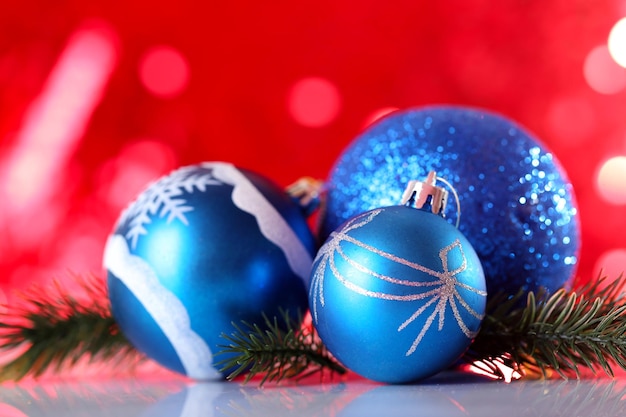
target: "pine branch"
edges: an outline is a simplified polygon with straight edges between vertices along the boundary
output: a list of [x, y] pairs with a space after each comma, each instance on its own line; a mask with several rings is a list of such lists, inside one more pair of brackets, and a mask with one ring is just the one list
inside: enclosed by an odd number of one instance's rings
[[[548, 376], [555, 372], [563, 378], [571, 376], [580, 377], [583, 367], [595, 373], [600, 370], [612, 377], [615, 365], [626, 370], [626, 300], [622, 296], [622, 288], [626, 282], [622, 277], [605, 286], [606, 279], [600, 279], [577, 291], [561, 289], [549, 297], [544, 291], [521, 293], [513, 296], [499, 295], [491, 298], [481, 330], [464, 357], [468, 363], [477, 364], [486, 372], [497, 378], [504, 379], [503, 365], [525, 376]], [[294, 377], [308, 370], [311, 364], [315, 364], [314, 372], [337, 365], [326, 351], [321, 356], [329, 361], [316, 361], [308, 357], [309, 352], [325, 351], [321, 342], [298, 334], [292, 324], [285, 333], [278, 327], [276, 317], [272, 322], [265, 317], [265, 329], [255, 324], [244, 323], [245, 329], [237, 326], [235, 334], [224, 337], [231, 343], [221, 352], [235, 354], [233, 359], [223, 361], [223, 369], [234, 368], [229, 380], [250, 369], [245, 382], [260, 374], [264, 375], [261, 383]], [[525, 296], [527, 303], [521, 304]]]
[[[611, 377], [616, 367], [626, 370], [626, 299], [621, 295], [626, 279], [621, 277], [609, 285], [604, 278], [577, 290], [562, 289], [550, 295], [540, 292], [520, 293], [514, 296], [501, 295], [490, 298], [482, 328], [463, 359], [469, 363], [477, 364], [495, 377], [504, 378], [503, 365], [525, 376], [549, 376], [555, 373], [563, 378], [580, 377], [585, 368], [594, 372], [603, 371]], [[84, 358], [90, 361], [102, 360], [115, 364], [135, 363], [141, 357], [121, 333], [111, 315], [104, 282], [96, 277], [76, 279], [83, 293], [80, 300], [56, 282], [53, 288], [33, 287], [22, 295], [22, 302], [15, 306], [7, 306], [7, 312], [0, 314], [0, 350], [20, 352], [16, 358], [0, 367], [0, 381], [18, 380], [28, 376], [38, 377], [48, 370], [58, 371], [65, 367], [71, 367]], [[264, 323], [243, 323], [234, 326], [234, 333], [223, 336], [228, 343], [219, 354], [224, 354], [225, 359], [215, 365], [230, 372], [229, 380], [245, 374], [245, 382], [260, 375], [260, 384], [291, 378], [302, 378], [314, 373], [327, 370], [341, 374], [347, 372], [325, 348], [312, 326], [300, 326], [301, 320], [293, 320], [285, 311], [280, 317], [264, 318]]]
[[326, 369], [341, 374], [346, 373], [346, 369], [335, 361], [321, 342], [313, 328], [300, 326], [301, 320], [293, 320], [284, 310], [281, 314], [281, 323], [277, 317], [270, 319], [264, 315], [264, 326], [242, 322], [242, 326], [233, 323], [235, 330], [231, 335], [221, 334], [230, 344], [221, 346], [223, 349], [216, 355], [229, 354], [227, 358], [215, 364], [222, 372], [231, 371], [227, 378], [231, 380], [246, 372], [244, 382], [248, 382], [257, 375], [263, 375], [259, 384], [262, 385], [266, 382], [278, 382], [284, 379], [303, 378]]
[[109, 361], [114, 365], [136, 363], [141, 357], [119, 330], [110, 313], [105, 285], [102, 280], [94, 276], [88, 277], [74, 277], [81, 288], [83, 301], [71, 295], [55, 280], [53, 287], [34, 286], [21, 295], [21, 302], [16, 306], [6, 306], [6, 312], [0, 314], [0, 351], [23, 351], [14, 359], [0, 366], [0, 381], [17, 381], [27, 376], [38, 377], [48, 370], [59, 371], [64, 367], [70, 367], [85, 359], [90, 362], [101, 361]]
[[512, 297], [496, 296], [490, 300], [481, 330], [464, 358], [468, 362], [479, 362], [483, 370], [499, 378], [504, 378], [500, 365], [508, 367], [522, 375], [538, 375], [546, 377], [555, 372], [564, 378], [581, 376], [582, 369], [587, 369], [595, 374], [601, 370], [613, 377], [615, 366], [626, 370], [626, 300], [621, 296], [625, 281], [621, 276], [616, 281], [605, 286], [606, 279], [600, 279], [577, 291], [561, 289], [550, 296], [531, 292], [526, 295], [526, 305], [520, 306], [524, 293]]

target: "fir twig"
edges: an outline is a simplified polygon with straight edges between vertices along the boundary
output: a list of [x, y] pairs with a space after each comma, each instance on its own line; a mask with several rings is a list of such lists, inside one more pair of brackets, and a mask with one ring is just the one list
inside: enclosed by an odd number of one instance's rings
[[526, 304], [522, 306], [523, 293], [511, 297], [497, 296], [490, 300], [481, 330], [465, 356], [466, 361], [479, 364], [483, 370], [499, 378], [504, 378], [501, 364], [523, 375], [536, 374], [545, 377], [554, 372], [566, 379], [571, 376], [580, 377], [583, 368], [595, 373], [601, 370], [612, 377], [615, 366], [626, 370], [626, 300], [621, 296], [625, 281], [621, 276], [612, 283], [606, 285], [606, 279], [600, 279], [578, 291], [562, 289], [549, 296], [530, 292], [526, 295]]
[[70, 367], [85, 359], [89, 362], [100, 360], [109, 361], [114, 364], [135, 362], [141, 357], [123, 335], [111, 315], [104, 281], [94, 276], [87, 277], [74, 277], [82, 290], [81, 300], [67, 292], [60, 283], [54, 280], [53, 287], [33, 286], [21, 295], [21, 300], [17, 306], [11, 305], [5, 308], [6, 312], [0, 314], [0, 351], [23, 351], [15, 358], [0, 366], [0, 381], [17, 381], [27, 376], [38, 377], [48, 370], [59, 371], [65, 366]]
[[[597, 280], [583, 288], [575, 290], [562, 289], [550, 295], [540, 292], [520, 293], [514, 296], [501, 295], [490, 298], [482, 328], [464, 358], [496, 377], [504, 378], [503, 365], [523, 375], [548, 375], [555, 373], [565, 378], [572, 376], [580, 377], [583, 370], [602, 371], [611, 376], [615, 367], [626, 369], [626, 299], [621, 295], [626, 279], [621, 277], [607, 285], [605, 279]], [[0, 351], [20, 351], [16, 358], [0, 367], [0, 381], [18, 380], [28, 376], [39, 376], [49, 369], [57, 371], [66, 366], [71, 367], [84, 358], [90, 361], [101, 360], [128, 363], [141, 357], [122, 334], [111, 314], [104, 282], [95, 277], [78, 280], [83, 292], [81, 301], [56, 282], [52, 288], [33, 287], [22, 295], [22, 304], [7, 306], [6, 312], [0, 314]], [[226, 358], [215, 365], [230, 372], [229, 379], [245, 374], [245, 382], [262, 375], [260, 383], [281, 381], [286, 378], [299, 378], [326, 370], [342, 374], [347, 371], [328, 352], [312, 327], [302, 326], [285, 311], [280, 317], [264, 318], [264, 323], [243, 323], [235, 325], [233, 334], [222, 335], [228, 343], [220, 353]]]
[[267, 382], [277, 382], [289, 378], [303, 378], [326, 369], [341, 374], [346, 373], [346, 369], [334, 360], [319, 339], [314, 329], [300, 326], [301, 320], [294, 320], [287, 312], [283, 310], [280, 321], [276, 316], [271, 319], [264, 315], [264, 321], [263, 326], [244, 322], [240, 325], [233, 323], [235, 331], [231, 334], [222, 334], [223, 338], [229, 342], [217, 355], [227, 355], [227, 358], [215, 364], [224, 372], [231, 371], [227, 378], [231, 380], [246, 372], [244, 382], [248, 382], [256, 376], [263, 375], [260, 381], [260, 386]]

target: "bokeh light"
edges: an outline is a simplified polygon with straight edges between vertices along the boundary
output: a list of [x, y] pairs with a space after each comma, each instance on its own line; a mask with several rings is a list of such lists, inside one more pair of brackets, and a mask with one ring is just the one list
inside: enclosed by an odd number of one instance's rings
[[597, 118], [593, 107], [589, 101], [580, 96], [561, 96], [554, 101], [549, 109], [547, 115], [547, 126], [551, 134], [550, 137], [565, 147], [573, 148], [582, 144], [588, 139], [592, 137], [596, 123]]
[[[46, 82], [39, 96], [29, 108], [17, 137], [16, 144], [0, 172], [0, 191], [4, 192], [10, 206], [17, 212], [42, 203], [57, 191], [58, 184], [51, 183], [51, 179], [59, 179], [68, 162], [73, 155], [83, 135], [92, 113], [101, 100], [105, 86], [117, 61], [117, 52], [115, 35], [104, 25], [90, 25], [76, 30], [69, 39]], [[47, 183], [48, 187], [42, 187], [42, 183]]]
[[596, 177], [596, 183], [597, 191], [605, 202], [616, 205], [626, 205], [626, 156], [617, 156], [609, 159], [601, 164]]
[[[84, 172], [74, 158], [84, 139], [94, 113], [102, 100], [119, 58], [118, 38], [109, 25], [99, 21], [90, 21], [80, 25], [61, 39], [59, 52], [52, 55], [51, 65], [34, 92], [32, 100], [25, 109], [9, 147], [0, 147], [0, 230], [6, 246], [1, 248], [0, 267], [10, 265], [3, 275], [2, 283], [9, 283], [8, 287], [25, 287], [29, 282], [46, 281], [52, 277], [58, 241], [63, 239], [56, 235], [66, 232], [62, 228], [75, 202], [73, 193]], [[72, 264], [87, 265], [77, 260]], [[6, 291], [7, 297], [11, 298], [13, 293]], [[85, 256], [93, 256], [93, 251]]]
[[109, 206], [115, 213], [127, 206], [150, 183], [168, 173], [176, 167], [177, 159], [172, 149], [162, 142], [151, 139], [139, 139], [126, 144], [117, 156], [105, 162], [100, 168], [97, 175], [97, 189], [100, 200]]
[[28, 417], [28, 416], [18, 409], [12, 406], [5, 403], [0, 403], [0, 415], [4, 417]]
[[626, 271], [626, 248], [616, 248], [605, 252], [600, 256], [599, 256], [595, 264], [593, 277], [595, 278], [604, 277], [610, 282], [616, 279]]
[[[64, 268], [69, 271], [81, 271], [84, 273], [95, 273], [99, 271], [101, 263], [100, 260], [104, 247], [101, 237], [101, 233], [102, 223], [91, 225], [83, 219], [80, 223], [66, 231], [65, 235], [59, 238], [57, 249], [58, 253], [55, 260], [56, 267], [60, 269]], [[69, 288], [76, 284], [74, 277], [71, 274], [66, 276], [58, 277]]]
[[626, 18], [622, 18], [614, 25], [610, 32], [607, 45], [611, 56], [619, 66], [626, 68]]
[[599, 93], [608, 95], [617, 93], [626, 88], [626, 70], [617, 64], [609, 52], [608, 46], [600, 45], [590, 51], [585, 60], [583, 71], [585, 79], [590, 88]]
[[139, 76], [143, 85], [148, 91], [156, 96], [164, 98], [168, 98], [176, 96], [183, 92], [187, 86], [190, 76], [189, 64], [183, 55], [177, 50], [169, 46], [155, 46], [146, 52], [141, 59], [139, 65]]
[[318, 77], [308, 77], [300, 80], [293, 85], [288, 95], [287, 104], [289, 112], [296, 122], [307, 127], [322, 127], [327, 125], [333, 121], [337, 116], [341, 107], [341, 97], [335, 85], [326, 79]]
[[395, 111], [400, 110], [396, 107], [383, 107], [373, 112], [365, 119], [364, 128], [374, 123], [380, 119], [394, 112]]

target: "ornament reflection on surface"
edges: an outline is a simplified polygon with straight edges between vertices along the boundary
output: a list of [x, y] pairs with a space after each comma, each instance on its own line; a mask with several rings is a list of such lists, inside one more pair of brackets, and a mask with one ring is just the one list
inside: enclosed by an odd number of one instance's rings
[[540, 142], [515, 123], [501, 116], [483, 110], [450, 106], [434, 106], [395, 112], [379, 120], [354, 140], [337, 159], [327, 178], [324, 208], [319, 217], [319, 236], [324, 239], [341, 224], [356, 215], [375, 208], [397, 204], [408, 180], [422, 178], [431, 170], [449, 181], [458, 192], [463, 213], [460, 230], [468, 239], [480, 257], [486, 276], [488, 293], [494, 294], [501, 290], [515, 294], [522, 287], [528, 291], [543, 286], [553, 291], [566, 283], [575, 273], [580, 244], [579, 223], [573, 190], [565, 173], [554, 155]]
[[456, 417], [467, 416], [467, 412], [462, 405], [454, 401], [447, 392], [430, 387], [424, 388], [407, 385], [396, 385], [392, 386], [382, 386], [365, 393], [354, 400], [338, 413], [336, 417], [395, 416], [405, 416], [414, 415]]
[[[0, 403], [20, 411], [24, 415], [30, 417], [83, 417], [87, 415], [91, 417], [125, 417], [129, 415], [137, 415], [148, 406], [165, 399], [173, 393], [179, 392], [185, 387], [185, 383], [182, 379], [159, 380], [148, 383], [144, 381], [131, 379], [96, 381], [88, 379], [62, 382], [56, 381], [40, 381], [0, 386]], [[5, 417], [15, 417], [9, 414]]]
[[260, 175], [223, 162], [208, 162], [178, 169], [149, 186], [122, 214], [105, 248], [104, 263], [108, 273], [108, 286], [112, 312], [122, 331], [137, 349], [167, 368], [196, 379], [218, 379], [223, 377], [213, 365], [213, 354], [223, 342], [222, 333], [231, 334], [233, 322], [263, 323], [263, 315], [278, 316], [281, 309], [288, 311], [295, 321], [299, 311], [306, 312], [308, 275], [315, 247], [315, 241], [300, 207], [284, 190]]
[[142, 413], [141, 417], [327, 417], [382, 417], [427, 416], [450, 417], [465, 416], [486, 417], [573, 416], [613, 417], [626, 415], [626, 389], [624, 381], [589, 380], [571, 381], [552, 380], [544, 381], [520, 381], [509, 384], [492, 381], [472, 374], [453, 372], [444, 372], [422, 383], [414, 385], [377, 385], [365, 380], [355, 379], [346, 382], [259, 387], [234, 383], [209, 382], [193, 385], [160, 401]]
[[509, 384], [495, 382], [467, 373], [443, 372], [421, 384], [382, 386], [360, 379], [333, 383], [316, 381], [280, 386], [270, 385], [260, 388], [253, 384], [243, 385], [238, 383], [212, 382], [189, 384], [183, 380], [117, 380], [105, 381], [41, 382], [22, 385], [14, 384], [0, 386], [0, 404], [20, 417], [128, 417], [330, 417], [382, 417], [428, 416], [447, 417], [467, 416], [484, 417], [576, 416], [613, 417], [626, 415], [626, 380], [587, 379], [577, 380], [520, 381]]
[[216, 410], [215, 402], [219, 398], [234, 390], [228, 384], [207, 382], [205, 383], [198, 383], [184, 387], [181, 391], [171, 394], [146, 410], [141, 415], [141, 417], [198, 417], [212, 415], [220, 415], [219, 411], [212, 414], [207, 413], [208, 410]]
[[169, 396], [142, 413], [140, 417], [207, 417], [211, 416], [246, 417], [320, 417], [335, 416], [348, 403], [365, 391], [372, 389], [372, 384], [357, 384], [353, 387], [343, 383], [331, 384], [310, 384], [279, 386], [266, 386], [260, 389], [252, 384], [242, 385], [234, 383], [206, 382], [191, 385], [179, 392]]
[[[454, 401], [449, 394], [439, 386], [379, 386], [363, 381], [352, 381], [347, 383], [302, 385], [296, 385], [283, 387], [271, 386], [260, 388], [252, 386], [211, 382], [195, 384], [162, 400], [141, 414], [141, 417], [268, 417], [328, 417], [397, 416], [412, 415], [411, 411], [426, 415], [453, 417], [467, 415], [460, 404]], [[473, 380], [472, 376], [464, 377], [463, 383]]]

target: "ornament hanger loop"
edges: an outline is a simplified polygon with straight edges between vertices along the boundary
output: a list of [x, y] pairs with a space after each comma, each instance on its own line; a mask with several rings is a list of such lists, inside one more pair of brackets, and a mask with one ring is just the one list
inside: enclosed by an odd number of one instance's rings
[[450, 182], [441, 177], [437, 176], [435, 171], [430, 171], [425, 181], [410, 180], [403, 194], [401, 202], [402, 205], [413, 204], [417, 209], [425, 208], [425, 206], [430, 205], [431, 211], [435, 214], [445, 217], [444, 212], [447, 204], [448, 196], [448, 191], [443, 188], [436, 185], [437, 180], [444, 183], [451, 191], [455, 199], [457, 212], [456, 227], [459, 228], [461, 215], [461, 209], [459, 197], [455, 189]]

